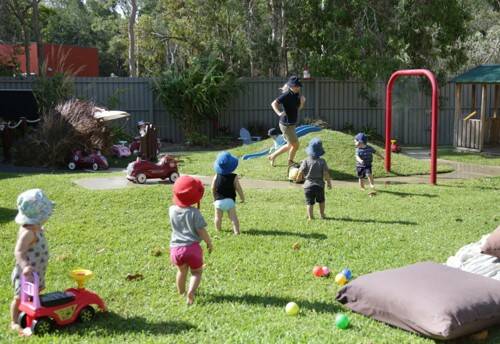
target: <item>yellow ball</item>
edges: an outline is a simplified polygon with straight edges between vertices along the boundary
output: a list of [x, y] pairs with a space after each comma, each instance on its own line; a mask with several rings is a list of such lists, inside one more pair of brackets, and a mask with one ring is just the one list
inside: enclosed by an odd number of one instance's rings
[[336, 275], [335, 280], [336, 283], [341, 286], [345, 285], [347, 283], [347, 279], [343, 273], [340, 273]]
[[296, 316], [299, 312], [299, 306], [294, 302], [289, 302], [286, 306], [285, 310], [288, 315]]

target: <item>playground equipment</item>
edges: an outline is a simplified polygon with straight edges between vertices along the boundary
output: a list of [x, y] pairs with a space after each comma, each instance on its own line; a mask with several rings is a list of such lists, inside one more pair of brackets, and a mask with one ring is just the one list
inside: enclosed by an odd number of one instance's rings
[[[312, 132], [316, 132], [321, 130], [321, 128], [316, 126], [310, 125], [303, 125], [296, 128], [296, 133], [298, 137], [300, 137]], [[244, 155], [242, 158], [243, 160], [247, 160], [256, 158], [268, 155], [270, 150], [269, 148], [253, 153]], [[279, 135], [276, 140], [276, 148], [278, 148], [286, 144], [286, 142], [282, 135]]]
[[413, 70], [400, 70], [393, 73], [388, 82], [386, 90], [386, 121], [385, 144], [385, 170], [390, 173], [391, 163], [391, 135], [392, 113], [392, 90], [394, 83], [399, 76], [425, 76], [430, 81], [432, 90], [432, 101], [431, 105], [432, 109], [431, 120], [431, 164], [430, 183], [436, 185], [437, 154], [438, 104], [439, 91], [437, 82], [435, 76], [431, 71], [424, 69], [415, 69]]
[[84, 283], [94, 275], [90, 270], [82, 269], [76, 269], [71, 272], [70, 276], [74, 279], [77, 284], [77, 288], [72, 288], [68, 289], [63, 292], [55, 292], [39, 295], [39, 279], [38, 274], [33, 273], [33, 282], [27, 282], [23, 274], [21, 277], [20, 312], [18, 322], [24, 332], [28, 331], [35, 334], [44, 334], [50, 332], [54, 325], [68, 325], [78, 320], [82, 322], [89, 322], [94, 318], [96, 310], [93, 305], [97, 306], [102, 311], [106, 311], [106, 306], [103, 300], [95, 293], [84, 288]]

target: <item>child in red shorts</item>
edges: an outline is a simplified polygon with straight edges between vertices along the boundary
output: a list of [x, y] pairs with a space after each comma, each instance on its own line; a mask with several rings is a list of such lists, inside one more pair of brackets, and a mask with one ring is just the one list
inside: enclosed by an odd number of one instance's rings
[[[200, 285], [203, 267], [203, 253], [199, 242], [203, 240], [206, 244], [210, 254], [213, 248], [211, 240], [206, 228], [207, 225], [199, 209], [199, 204], [204, 192], [204, 187], [200, 180], [194, 178], [189, 176], [182, 176], [176, 180], [173, 189], [173, 200], [174, 204], [169, 209], [169, 214], [172, 231], [170, 246], [170, 257], [172, 262], [178, 269], [176, 279], [177, 289], [182, 296], [186, 291], [186, 282], [188, 270], [191, 270], [191, 277], [187, 294], [187, 304], [191, 305], [194, 301], [195, 292]], [[191, 206], [197, 203], [197, 208]]]

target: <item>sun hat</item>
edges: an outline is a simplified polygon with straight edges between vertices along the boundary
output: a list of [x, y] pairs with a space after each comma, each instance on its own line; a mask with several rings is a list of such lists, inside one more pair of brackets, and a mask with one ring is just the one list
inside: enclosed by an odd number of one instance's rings
[[217, 174], [220, 174], [225, 175], [230, 174], [237, 168], [238, 164], [238, 159], [226, 151], [222, 151], [224, 152], [219, 153], [214, 163], [214, 169]]
[[299, 78], [296, 76], [291, 76], [287, 82], [287, 85], [290, 87], [294, 87], [299, 86], [297, 87], [302, 87], [302, 85]]
[[276, 128], [272, 128], [268, 130], [268, 136], [278, 136], [280, 135], [280, 131]]
[[17, 203], [18, 213], [15, 219], [15, 223], [22, 225], [33, 225], [42, 224], [46, 222], [52, 213], [54, 205], [54, 203], [48, 199], [41, 189], [30, 189], [20, 194], [17, 199]]
[[358, 133], [355, 137], [355, 140], [359, 142], [361, 142], [365, 144], [367, 143], [367, 136], [363, 133], [362, 132]]
[[308, 155], [314, 158], [318, 158], [322, 156], [325, 152], [322, 145], [322, 141], [318, 138], [312, 138], [305, 150], [307, 155]]
[[180, 176], [175, 182], [173, 188], [173, 201], [177, 206], [182, 207], [188, 207], [194, 204], [198, 204], [202, 198], [204, 193], [204, 187], [202, 183], [199, 179], [188, 176]]

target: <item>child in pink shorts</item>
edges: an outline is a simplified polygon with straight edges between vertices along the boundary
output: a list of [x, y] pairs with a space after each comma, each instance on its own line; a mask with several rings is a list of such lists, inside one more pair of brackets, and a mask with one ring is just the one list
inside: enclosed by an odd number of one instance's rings
[[[173, 189], [173, 200], [174, 204], [169, 209], [169, 214], [172, 231], [170, 246], [170, 257], [173, 264], [177, 266], [176, 286], [181, 295], [185, 294], [186, 290], [186, 280], [189, 269], [191, 272], [191, 277], [187, 294], [187, 304], [191, 305], [194, 301], [195, 292], [200, 285], [203, 267], [203, 253], [199, 242], [203, 240], [206, 244], [210, 254], [213, 248], [211, 240], [206, 228], [207, 225], [199, 209], [199, 204], [204, 192], [204, 187], [201, 181], [189, 176], [182, 176], [176, 180]], [[197, 208], [191, 206], [197, 203]]]

